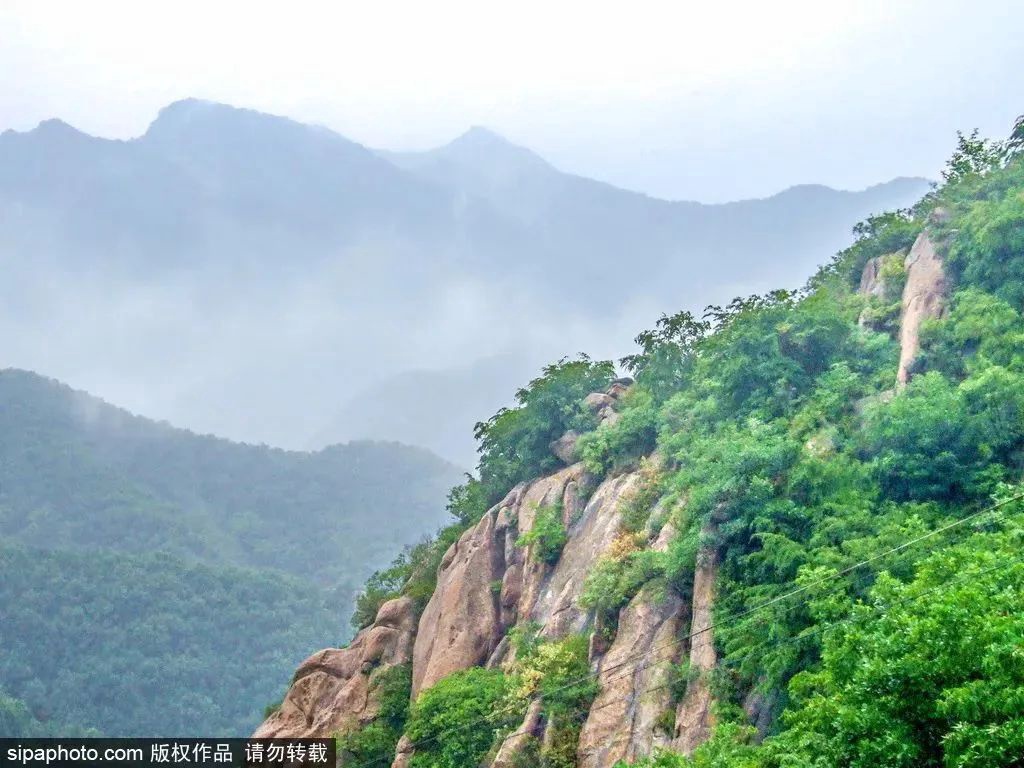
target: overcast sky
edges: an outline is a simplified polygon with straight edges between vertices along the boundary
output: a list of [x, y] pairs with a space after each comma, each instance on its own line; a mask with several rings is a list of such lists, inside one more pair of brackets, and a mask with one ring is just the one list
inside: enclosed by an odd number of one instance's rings
[[561, 168], [662, 197], [716, 201], [766, 195], [794, 183], [815, 182], [855, 189], [898, 175], [936, 176], [960, 127], [1002, 137], [1024, 104], [1024, 3], [1015, 0], [843, 2], [566, 2], [519, 0], [502, 4], [472, 0], [268, 3], [178, 0], [174, 2], [61, 2], [4, 0], [0, 13], [0, 128], [27, 129], [55, 115], [88, 132], [113, 138], [140, 134], [162, 105], [191, 95], [322, 123], [366, 145], [397, 149], [426, 148], [449, 140], [472, 124], [484, 125], [539, 152]]

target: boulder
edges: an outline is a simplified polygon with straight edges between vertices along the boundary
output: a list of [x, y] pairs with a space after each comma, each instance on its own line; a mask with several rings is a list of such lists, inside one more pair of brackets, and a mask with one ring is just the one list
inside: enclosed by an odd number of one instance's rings
[[394, 760], [391, 765], [391, 768], [409, 768], [413, 755], [414, 751], [412, 743], [404, 734], [400, 739], [396, 747], [396, 755]]
[[610, 386], [607, 391], [608, 395], [615, 399], [619, 399], [628, 392], [633, 380], [627, 380], [631, 383], [625, 383], [625, 380], [615, 380]]
[[578, 461], [577, 444], [580, 437], [580, 434], [574, 430], [570, 430], [556, 440], [551, 442], [549, 446], [555, 456], [568, 466]]
[[615, 398], [606, 393], [598, 392], [587, 394], [583, 401], [584, 405], [592, 412], [596, 414], [605, 408], [611, 408], [615, 402]]

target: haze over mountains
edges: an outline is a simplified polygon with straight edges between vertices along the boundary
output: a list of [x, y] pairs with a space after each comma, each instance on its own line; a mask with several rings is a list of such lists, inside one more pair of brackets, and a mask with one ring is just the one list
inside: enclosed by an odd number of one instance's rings
[[[50, 374], [137, 411], [203, 432], [289, 447], [315, 447], [350, 438], [383, 437], [422, 444], [467, 467], [473, 463], [471, 428], [510, 398], [516, 382], [525, 383], [543, 362], [584, 349], [598, 356], [617, 356], [661, 313], [727, 301], [736, 295], [801, 284], [813, 268], [850, 240], [849, 227], [871, 213], [909, 204], [928, 188], [923, 179], [898, 179], [855, 193], [801, 185], [766, 199], [718, 205], [665, 201], [560, 172], [535, 154], [477, 127], [442, 148], [417, 154], [374, 151], [325, 129], [219, 104], [186, 99], [164, 108], [145, 134], [131, 141], [100, 140], [53, 119], [28, 132], [0, 134], [0, 255], [6, 275], [0, 286], [2, 363]], [[486, 374], [498, 355], [501, 374]]]
[[172, 735], [201, 732], [227, 736], [252, 732], [265, 706], [279, 698], [290, 670], [316, 646], [344, 642], [354, 595], [367, 576], [446, 521], [445, 494], [461, 477], [457, 468], [421, 448], [378, 442], [356, 442], [309, 453], [238, 444], [153, 422], [31, 372], [0, 368], [0, 708], [0, 735], [65, 734], [93, 728], [108, 736]]

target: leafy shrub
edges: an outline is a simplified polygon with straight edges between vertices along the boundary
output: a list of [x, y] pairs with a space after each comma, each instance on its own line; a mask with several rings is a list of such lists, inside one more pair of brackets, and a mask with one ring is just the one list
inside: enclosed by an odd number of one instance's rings
[[393, 760], [398, 740], [401, 736], [408, 717], [411, 686], [411, 665], [399, 665], [376, 671], [370, 681], [370, 693], [378, 699], [378, 713], [373, 722], [356, 731], [337, 738], [338, 753], [349, 758], [348, 762], [369, 768], [388, 768]]
[[826, 639], [821, 671], [802, 673], [791, 685], [798, 705], [787, 721], [791, 729], [771, 751], [791, 754], [790, 760], [809, 760], [813, 753], [822, 765], [907, 767], [929, 765], [998, 767], [1016, 765], [1024, 747], [1024, 715], [1019, 703], [1024, 695], [1024, 672], [1018, 659], [1020, 638], [1024, 635], [1024, 618], [1018, 608], [1024, 567], [1019, 561], [1020, 537], [1001, 535], [979, 535], [958, 546], [926, 558], [909, 585], [884, 576], [873, 590], [871, 604], [857, 607], [850, 622], [838, 626]]
[[487, 421], [476, 424], [475, 435], [479, 441], [480, 475], [489, 504], [496, 502], [515, 484], [558, 468], [560, 463], [550, 450], [549, 444], [570, 429], [585, 431], [596, 426], [595, 419], [582, 404], [583, 397], [594, 391], [605, 389], [616, 373], [611, 361], [594, 361], [584, 355], [572, 360], [565, 358], [542, 369], [542, 375], [515, 393], [517, 407], [501, 409]]
[[480, 520], [487, 510], [488, 506], [487, 492], [482, 482], [467, 473], [465, 483], [453, 487], [448, 494], [447, 509], [459, 524], [469, 526]]
[[411, 709], [405, 733], [417, 748], [412, 763], [413, 768], [461, 768], [478, 765], [493, 744], [497, 735], [518, 723], [525, 710], [507, 707], [508, 695], [514, 681], [507, 679], [500, 670], [471, 668], [450, 675], [419, 694]]
[[570, 635], [558, 641], [541, 641], [534, 632], [516, 638], [517, 655], [512, 671], [516, 685], [510, 692], [511, 708], [524, 708], [530, 700], [539, 696], [547, 725], [544, 744], [531, 745], [531, 765], [540, 768], [575, 768], [579, 734], [583, 721], [598, 690], [598, 685], [590, 673], [588, 654], [589, 642], [585, 635]]
[[854, 244], [842, 251], [810, 281], [810, 286], [816, 289], [827, 283], [830, 278], [836, 277], [848, 288], [857, 288], [864, 268], [870, 259], [895, 253], [910, 247], [923, 228], [923, 217], [907, 208], [871, 216], [854, 226], [853, 233], [856, 237]]
[[1024, 308], [1024, 189], [1011, 190], [999, 199], [976, 201], [963, 218], [950, 250], [951, 263], [959, 272], [964, 282], [984, 289], [1003, 299], [1019, 311]]
[[622, 559], [601, 558], [587, 576], [578, 603], [585, 609], [594, 611], [600, 625], [607, 628], [615, 628], [619, 611], [637, 594], [644, 585], [665, 575], [667, 559], [665, 554], [648, 550], [635, 550]]
[[1018, 463], [1017, 451], [1024, 436], [1024, 376], [999, 366], [989, 366], [957, 387], [935, 371], [913, 379], [905, 392], [891, 402], [877, 407], [870, 413], [866, 434], [881, 484], [892, 498], [903, 500], [978, 498], [988, 493], [1005, 472], [999, 465]]
[[604, 423], [595, 430], [581, 436], [578, 445], [580, 455], [588, 471], [598, 476], [604, 476], [609, 470], [619, 470], [634, 465], [642, 457], [648, 454], [656, 447], [658, 415], [653, 396], [638, 385], [631, 390], [626, 397], [618, 420], [612, 424]]
[[542, 562], [555, 565], [568, 538], [562, 522], [563, 510], [561, 502], [557, 503], [538, 507], [535, 513], [532, 527], [517, 538], [516, 545], [522, 547], [530, 547], [533, 555]]

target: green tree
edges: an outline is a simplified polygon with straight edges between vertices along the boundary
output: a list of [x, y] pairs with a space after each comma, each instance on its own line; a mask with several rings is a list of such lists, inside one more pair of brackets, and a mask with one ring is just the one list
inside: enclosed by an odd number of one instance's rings
[[1001, 768], [1018, 764], [1024, 749], [1024, 661], [1021, 656], [1024, 616], [1020, 610], [1024, 578], [1020, 535], [977, 535], [961, 545], [926, 558], [909, 585], [884, 576], [872, 591], [872, 603], [856, 608], [850, 621], [827, 632], [821, 671], [802, 673], [791, 685], [798, 707], [786, 718], [789, 734], [772, 747], [775, 754], [805, 750], [801, 743], [814, 742], [814, 762], [779, 762], [857, 768], [882, 765], [898, 767]]
[[523, 711], [514, 712], [500, 705], [507, 703], [512, 682], [497, 670], [471, 668], [446, 677], [421, 693], [413, 704], [406, 731], [416, 750], [412, 762], [413, 768], [463, 768], [477, 765], [495, 741], [496, 734], [515, 725]]
[[480, 479], [487, 491], [488, 501], [493, 504], [516, 483], [555, 469], [561, 464], [550, 450], [550, 443], [570, 429], [586, 430], [595, 427], [595, 420], [582, 404], [583, 398], [589, 393], [606, 388], [614, 376], [614, 365], [609, 361], [592, 361], [586, 354], [574, 359], [565, 358], [542, 369], [542, 375], [515, 393], [517, 407], [501, 409], [487, 421], [476, 424], [475, 435], [479, 441], [480, 463]]

